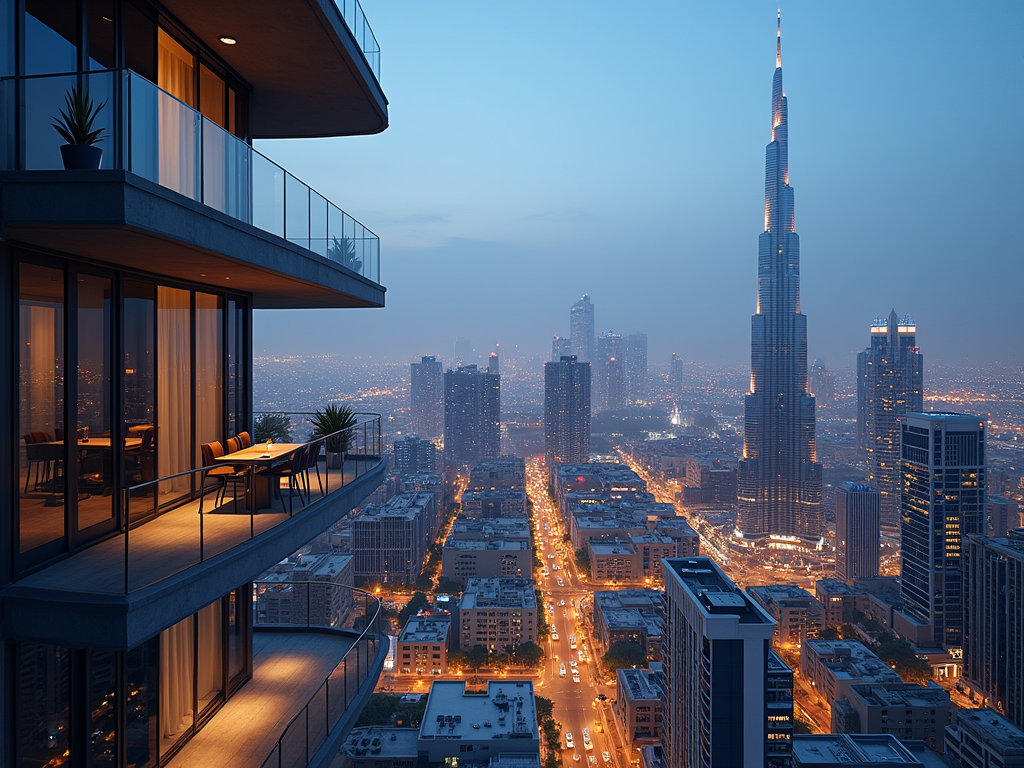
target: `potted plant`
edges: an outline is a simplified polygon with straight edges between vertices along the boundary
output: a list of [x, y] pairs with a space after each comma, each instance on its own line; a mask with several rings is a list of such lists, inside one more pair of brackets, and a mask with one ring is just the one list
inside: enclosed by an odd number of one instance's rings
[[326, 438], [327, 466], [332, 469], [337, 469], [341, 467], [341, 456], [350, 445], [353, 435], [350, 429], [355, 423], [354, 411], [348, 406], [332, 404], [328, 404], [325, 409], [316, 411], [310, 420], [314, 428], [312, 438]]
[[102, 149], [96, 145], [103, 137], [103, 128], [93, 128], [96, 117], [106, 104], [106, 100], [96, 106], [88, 93], [73, 87], [65, 96], [65, 109], [60, 110], [60, 118], [54, 118], [53, 127], [66, 142], [60, 148], [65, 170], [95, 170], [99, 168], [102, 156]]

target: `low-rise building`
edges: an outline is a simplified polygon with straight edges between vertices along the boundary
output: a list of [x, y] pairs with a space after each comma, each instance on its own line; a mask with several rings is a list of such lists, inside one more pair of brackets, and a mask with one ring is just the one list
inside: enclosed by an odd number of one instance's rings
[[830, 703], [847, 697], [852, 686], [866, 684], [903, 684], [902, 678], [860, 642], [847, 640], [835, 641], [812, 639], [804, 643], [801, 649], [801, 673], [817, 690], [821, 697]]
[[1024, 768], [1024, 732], [992, 709], [969, 710], [961, 709], [957, 712], [955, 724], [946, 727], [945, 738], [946, 753], [952, 764], [968, 768]]
[[777, 622], [773, 642], [782, 646], [800, 646], [809, 639], [816, 638], [823, 627], [824, 611], [821, 605], [813, 595], [799, 587], [787, 584], [775, 584], [771, 585], [749, 587], [746, 592], [763, 607]]
[[468, 485], [469, 489], [483, 490], [501, 488], [514, 488], [521, 489], [525, 488], [525, 459], [511, 456], [503, 456], [493, 459], [489, 459], [478, 462], [471, 467]]
[[369, 726], [352, 729], [341, 748], [342, 768], [418, 768], [417, 756], [418, 752], [419, 730], [415, 728]]
[[353, 521], [353, 555], [355, 559], [355, 578], [358, 585], [369, 585], [383, 583], [412, 583], [419, 577], [428, 545], [427, 522], [434, 514], [435, 498], [432, 492], [398, 494], [382, 506], [368, 505]]
[[492, 539], [486, 540], [460, 540], [449, 535], [442, 549], [441, 575], [443, 579], [454, 581], [464, 585], [472, 578], [490, 578], [506, 576], [532, 578], [533, 550], [529, 542], [518, 540]]
[[479, 518], [473, 518], [460, 514], [454, 521], [449, 531], [447, 541], [487, 541], [495, 539], [530, 542], [531, 536], [529, 519], [522, 517], [498, 518], [483, 519]]
[[462, 513], [470, 517], [489, 518], [527, 517], [527, 497], [525, 491], [521, 489], [503, 487], [483, 490], [468, 490], [463, 493], [461, 499]]
[[631, 534], [625, 539], [590, 539], [586, 544], [589, 557], [589, 577], [596, 582], [613, 582], [623, 584], [658, 584], [662, 582], [661, 563], [662, 558], [678, 557], [679, 544], [670, 537], [644, 530], [644, 533]]
[[451, 628], [451, 616], [410, 616], [397, 641], [395, 670], [400, 674], [429, 675], [447, 674], [447, 653]]
[[680, 501], [688, 507], [710, 505], [731, 505], [737, 502], [738, 460], [732, 456], [721, 454], [703, 454], [685, 458], [685, 469], [684, 486], [679, 493]]
[[631, 642], [640, 645], [644, 650], [649, 660], [661, 659], [661, 651], [664, 640], [664, 623], [665, 601], [662, 591], [647, 589], [630, 589], [616, 591], [596, 591], [593, 598], [594, 612], [593, 624], [595, 637], [598, 643], [600, 653], [605, 653], [615, 642]]
[[942, 753], [945, 728], [951, 724], [953, 708], [948, 692], [932, 681], [925, 686], [909, 683], [852, 685], [845, 703], [850, 711], [845, 712], [833, 705], [832, 732], [872, 734], [890, 734], [901, 740], [922, 740], [935, 752]]
[[537, 642], [537, 601], [533, 580], [526, 578], [501, 577], [485, 579], [470, 579], [462, 595], [458, 611], [459, 631], [459, 648], [467, 652], [476, 645], [482, 645], [491, 651], [503, 652], [509, 647], [515, 647], [525, 642]]
[[261, 575], [256, 589], [255, 606], [257, 623], [266, 624], [305, 625], [332, 627], [343, 626], [353, 609], [353, 592], [349, 589], [335, 589], [331, 585], [354, 586], [354, 558], [349, 555], [321, 555], [291, 557]]
[[539, 736], [533, 685], [530, 681], [488, 681], [486, 693], [469, 692], [464, 682], [449, 682], [435, 681], [431, 688], [419, 733], [418, 751], [429, 765], [486, 762], [507, 754], [539, 755]]
[[793, 768], [824, 768], [841, 765], [847, 768], [930, 768], [930, 766], [893, 736], [883, 735], [818, 734], [793, 736]]
[[855, 587], [837, 579], [825, 579], [815, 582], [815, 597], [822, 607], [824, 628], [836, 628], [845, 624], [853, 624], [856, 611], [864, 612], [867, 600], [867, 594], [863, 589]]
[[553, 478], [552, 485], [557, 506], [563, 517], [567, 517], [565, 499], [567, 494], [574, 491], [600, 492], [612, 500], [635, 498], [636, 494], [648, 492], [646, 482], [641, 478], [628, 466], [615, 462], [592, 462], [583, 464], [557, 464], [552, 468]]
[[396, 483], [396, 493], [405, 493], [428, 492], [434, 494], [435, 500], [432, 517], [427, 520], [428, 533], [431, 539], [436, 538], [439, 532], [440, 524], [443, 519], [449, 503], [447, 487], [442, 476], [437, 474], [416, 474], [403, 477], [398, 477]]
[[663, 708], [662, 699], [663, 684], [661, 680], [663, 673], [642, 669], [618, 669], [617, 674], [617, 687], [613, 710], [622, 735], [629, 747], [633, 748], [660, 743], [661, 737]]

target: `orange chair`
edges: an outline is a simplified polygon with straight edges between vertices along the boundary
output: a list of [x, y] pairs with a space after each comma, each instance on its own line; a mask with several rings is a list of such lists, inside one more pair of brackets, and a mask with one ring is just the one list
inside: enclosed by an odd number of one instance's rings
[[236, 436], [240, 443], [242, 448], [248, 448], [252, 446], [252, 440], [249, 432], [245, 431], [240, 433]]
[[[241, 471], [231, 465], [220, 465], [214, 466], [218, 457], [225, 455], [224, 446], [218, 441], [201, 445], [204, 467], [213, 467], [204, 472], [201, 492], [205, 493], [206, 480], [211, 477], [219, 483], [218, 497], [215, 501], [218, 505], [223, 503], [226, 494], [226, 490], [229, 483], [236, 487], [238, 482], [242, 482], [244, 488], [247, 481], [247, 472]], [[237, 513], [237, 489], [233, 486], [233, 503]]]

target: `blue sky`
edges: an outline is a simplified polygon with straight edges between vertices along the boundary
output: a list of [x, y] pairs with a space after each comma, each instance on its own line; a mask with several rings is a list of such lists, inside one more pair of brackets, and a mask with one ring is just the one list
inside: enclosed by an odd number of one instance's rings
[[[593, 298], [599, 330], [648, 332], [652, 368], [664, 367], [673, 350], [687, 359], [742, 365], [749, 357], [749, 317], [755, 309], [757, 237], [763, 225], [764, 146], [769, 140], [776, 4], [760, 2], [446, 2], [361, 1], [381, 47], [381, 82], [390, 102], [390, 128], [378, 136], [261, 143], [259, 148], [382, 236], [381, 277], [388, 289], [386, 309], [319, 311], [333, 335], [294, 333], [306, 313], [257, 313], [256, 352], [331, 353], [401, 360], [435, 352], [449, 363], [454, 336], [469, 336], [482, 352], [495, 343], [546, 356], [553, 333], [568, 334], [568, 307], [585, 292]], [[802, 256], [802, 309], [808, 316], [810, 354], [837, 369], [853, 367], [855, 352], [867, 344], [869, 322], [892, 308], [915, 317], [926, 362], [1024, 365], [1024, 44], [1024, 2], [978, 4], [929, 2], [787, 3], [783, 8], [783, 72], [789, 107], [791, 177]]]

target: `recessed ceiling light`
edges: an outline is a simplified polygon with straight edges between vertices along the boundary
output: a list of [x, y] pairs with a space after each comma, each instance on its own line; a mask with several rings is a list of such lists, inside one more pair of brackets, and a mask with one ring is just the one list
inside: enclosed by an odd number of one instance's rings
[[113, 20], [112, 17], [106, 16], [102, 16], [102, 20], [112, 23]]
[[223, 44], [228, 45], [234, 45], [238, 42], [234, 37], [228, 36], [221, 36], [219, 39]]

